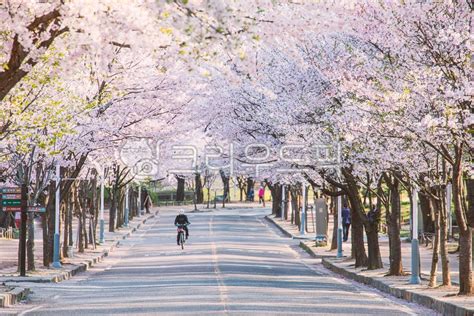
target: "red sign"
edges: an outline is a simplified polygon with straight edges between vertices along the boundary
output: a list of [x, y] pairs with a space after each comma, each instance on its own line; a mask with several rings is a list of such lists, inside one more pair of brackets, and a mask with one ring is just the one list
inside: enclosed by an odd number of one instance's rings
[[2, 208], [4, 212], [21, 212], [22, 210], [21, 206], [5, 206]]

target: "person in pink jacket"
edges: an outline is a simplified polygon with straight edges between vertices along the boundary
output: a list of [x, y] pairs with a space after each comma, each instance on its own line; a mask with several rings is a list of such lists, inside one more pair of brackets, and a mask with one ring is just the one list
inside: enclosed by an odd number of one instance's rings
[[260, 188], [258, 192], [259, 200], [259, 204], [262, 203], [263, 203], [263, 207], [265, 207], [264, 195], [265, 191], [264, 187], [262, 186], [260, 186]]

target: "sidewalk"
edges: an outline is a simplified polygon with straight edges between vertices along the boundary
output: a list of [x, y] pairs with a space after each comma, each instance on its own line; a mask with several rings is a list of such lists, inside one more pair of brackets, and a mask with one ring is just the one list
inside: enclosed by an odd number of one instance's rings
[[[101, 245], [97, 245], [96, 249], [86, 249], [84, 253], [74, 252], [73, 258], [65, 258], [62, 262], [62, 268], [56, 269], [44, 267], [40, 262], [36, 261], [37, 267], [36, 271], [27, 272], [27, 276], [23, 277], [19, 276], [17, 270], [17, 262], [18, 240], [10, 240], [0, 239], [0, 256], [2, 259], [2, 263], [0, 267], [0, 307], [5, 307], [15, 303], [23, 299], [27, 296], [29, 289], [18, 285], [24, 282], [60, 282], [70, 278], [76, 274], [85, 271], [90, 267], [104, 259], [122, 240], [127, 238], [149, 220], [154, 219], [159, 210], [155, 207], [150, 214], [146, 214], [135, 218], [129, 222], [129, 226], [117, 229], [114, 233], [108, 232], [106, 226], [105, 239], [105, 243]], [[36, 254], [42, 254], [42, 250], [41, 246], [38, 242], [35, 246]], [[41, 236], [41, 230], [35, 232], [36, 236]]]
[[[456, 286], [449, 288], [440, 287], [432, 289], [427, 287], [428, 281], [423, 279], [420, 285], [414, 285], [408, 284], [409, 275], [399, 277], [385, 276], [388, 270], [388, 239], [381, 237], [381, 254], [383, 258], [384, 268], [376, 270], [366, 270], [359, 268], [354, 268], [354, 260], [347, 258], [336, 259], [336, 251], [328, 251], [329, 247], [314, 247], [314, 241], [308, 240], [302, 240], [299, 245], [315, 257], [322, 258], [322, 262], [325, 267], [347, 278], [369, 285], [392, 295], [430, 308], [447, 315], [474, 315], [474, 299], [471, 297], [456, 296], [458, 289]], [[283, 221], [279, 218], [268, 216], [267, 219], [278, 227], [286, 236], [294, 238], [299, 238], [300, 234], [298, 229], [287, 221]], [[423, 273], [429, 273], [429, 265], [431, 261], [431, 249], [421, 246], [420, 251]], [[410, 243], [403, 243], [402, 247], [404, 270], [409, 272], [410, 268]], [[451, 258], [452, 278], [454, 282], [458, 282], [457, 256], [452, 254]], [[344, 255], [350, 254], [350, 241], [343, 244]], [[332, 229], [330, 229], [329, 236], [332, 236]], [[329, 224], [330, 228], [332, 228], [332, 223]]]
[[[426, 247], [424, 244], [420, 244], [420, 258], [422, 278], [429, 278], [431, 268], [432, 256], [432, 246]], [[286, 231], [290, 233], [292, 238], [297, 239], [314, 239], [314, 233], [307, 233], [303, 236], [300, 234], [299, 229], [288, 221], [282, 221], [278, 218], [272, 218], [279, 225], [285, 228]], [[459, 284], [459, 258], [457, 253], [453, 254], [449, 254], [451, 276], [452, 284], [457, 285]], [[379, 237], [379, 242], [380, 250], [384, 267], [389, 267], [389, 247], [388, 236], [380, 234]], [[411, 262], [411, 243], [403, 241], [402, 237], [402, 262], [404, 271], [410, 272]], [[328, 234], [329, 238], [327, 247], [318, 247], [318, 255], [322, 257], [330, 256], [336, 256], [336, 251], [329, 251], [333, 230], [333, 217], [331, 214], [330, 217], [328, 229]], [[343, 243], [343, 254], [346, 256], [350, 255], [351, 251], [351, 241], [349, 237], [348, 241]], [[437, 272], [437, 277], [439, 283], [442, 279], [441, 261], [439, 261]], [[314, 247], [314, 242], [309, 240], [304, 242], [307, 247]], [[310, 217], [308, 217], [308, 226], [311, 231], [312, 221]]]

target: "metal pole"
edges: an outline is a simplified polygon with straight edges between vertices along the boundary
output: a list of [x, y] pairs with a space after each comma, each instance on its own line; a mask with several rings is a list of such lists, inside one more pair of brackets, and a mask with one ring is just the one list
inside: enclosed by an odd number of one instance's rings
[[125, 199], [125, 206], [124, 223], [124, 227], [128, 227], [129, 221], [129, 186], [127, 183], [125, 193], [126, 194]]
[[105, 170], [102, 170], [101, 180], [100, 189], [100, 226], [99, 243], [102, 244], [105, 242], [104, 234], [105, 234], [104, 230], [105, 226], [104, 219], [104, 194]]
[[26, 276], [26, 253], [27, 221], [27, 185], [23, 184], [21, 188], [21, 216], [19, 248], [20, 246], [20, 260], [19, 264], [20, 270], [20, 276]]
[[412, 238], [411, 267], [411, 271], [410, 284], [420, 284], [421, 280], [420, 281], [419, 260], [419, 254], [418, 231], [418, 192], [417, 188], [413, 188], [412, 197]]
[[141, 184], [139, 184], [138, 189], [138, 202], [137, 200], [138, 206], [138, 216], [140, 216], [142, 211], [141, 194]]
[[339, 195], [337, 198], [337, 248], [337, 258], [343, 258], [342, 239], [342, 196]]
[[281, 210], [281, 219], [284, 220], [285, 203], [285, 185], [282, 185], [282, 193]]
[[61, 268], [60, 257], [59, 259], [60, 241], [59, 229], [60, 219], [60, 180], [61, 182], [60, 173], [60, 165], [58, 162], [56, 165], [56, 184], [55, 207], [55, 231], [54, 235], [53, 254], [53, 261], [52, 266], [55, 268]]
[[302, 208], [301, 221], [300, 234], [303, 235], [305, 234], [305, 224], [306, 218], [305, 220], [306, 214], [306, 185], [303, 184], [303, 193], [302, 200], [303, 198]]
[[451, 211], [452, 193], [452, 184], [450, 183], [448, 183], [446, 187], [446, 204], [447, 210], [448, 230], [448, 238], [451, 238], [452, 236], [452, 215]]
[[[342, 239], [343, 232], [342, 223], [342, 197], [340, 194], [337, 198], [337, 258], [343, 258]], [[337, 155], [338, 155], [337, 159], [339, 167], [337, 169], [339, 177], [341, 175], [340, 158], [340, 145], [338, 142], [338, 151]]]

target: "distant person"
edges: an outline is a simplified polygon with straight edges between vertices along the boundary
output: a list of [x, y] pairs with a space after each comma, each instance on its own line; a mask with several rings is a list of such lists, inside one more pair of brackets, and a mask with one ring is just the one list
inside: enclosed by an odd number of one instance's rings
[[259, 204], [263, 203], [263, 207], [265, 207], [265, 203], [264, 198], [265, 190], [263, 186], [260, 186], [258, 193], [259, 199]]
[[248, 201], [254, 201], [254, 189], [252, 188], [250, 188], [248, 197]]
[[[184, 210], [182, 209], [181, 209], [175, 219], [175, 223], [174, 221], [175, 226], [179, 227], [180, 225], [185, 230], [186, 234], [186, 239], [188, 239], [189, 235], [189, 230], [187, 226], [191, 224], [190, 223], [187, 216], [184, 214]], [[179, 246], [179, 233], [177, 236], [177, 243]]]
[[144, 202], [144, 206], [147, 214], [151, 213], [150, 212], [150, 209], [152, 205], [152, 201], [150, 196], [147, 191], [146, 194], [146, 196]]
[[345, 243], [348, 239], [349, 231], [351, 223], [351, 213], [350, 209], [347, 204], [344, 204], [342, 210], [342, 214], [343, 234], [343, 240]]

